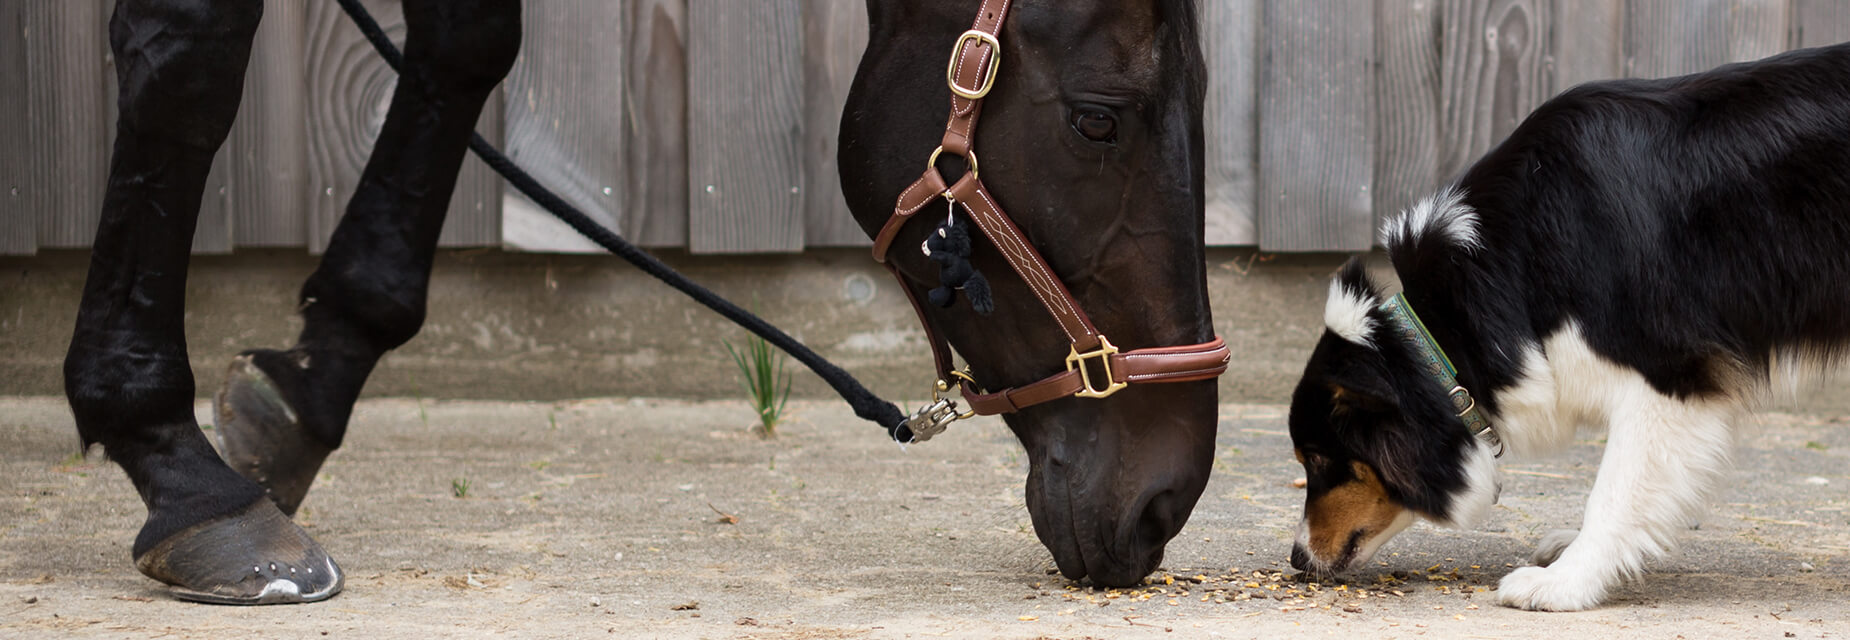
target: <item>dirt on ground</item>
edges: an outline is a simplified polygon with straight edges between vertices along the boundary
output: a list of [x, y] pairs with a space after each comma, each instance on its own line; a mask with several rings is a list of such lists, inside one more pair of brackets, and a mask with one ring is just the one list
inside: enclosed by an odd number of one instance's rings
[[61, 398], [0, 398], [0, 638], [447, 637], [594, 638], [1291, 638], [1302, 637], [1571, 638], [1846, 638], [1850, 631], [1850, 431], [1839, 417], [1765, 414], [1742, 436], [1735, 470], [1710, 514], [1684, 536], [1683, 547], [1596, 611], [1533, 614], [1499, 607], [1491, 590], [1548, 530], [1576, 527], [1601, 446], [1588, 439], [1556, 459], [1505, 464], [1503, 500], [1487, 524], [1466, 532], [1419, 526], [1389, 543], [1369, 569], [1332, 582], [1304, 583], [1285, 563], [1302, 498], [1279, 406], [1223, 406], [1214, 477], [1150, 586], [1103, 591], [1060, 578], [1033, 533], [1021, 494], [1027, 459], [999, 420], [962, 421], [936, 440], [902, 449], [835, 403], [796, 402], [774, 440], [747, 433], [754, 414], [741, 403], [625, 399], [548, 403], [370, 400], [359, 405], [346, 444], [325, 466], [298, 519], [337, 556], [347, 573], [346, 592], [320, 604], [242, 608], [179, 603], [132, 568], [128, 549], [144, 511], [121, 472], [98, 455], [78, 456], [74, 427]]

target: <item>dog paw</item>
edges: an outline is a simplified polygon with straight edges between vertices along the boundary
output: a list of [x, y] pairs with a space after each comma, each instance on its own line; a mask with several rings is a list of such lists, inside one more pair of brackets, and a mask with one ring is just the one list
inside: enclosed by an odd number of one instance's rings
[[1597, 606], [1604, 598], [1605, 587], [1597, 581], [1559, 569], [1535, 566], [1520, 568], [1504, 577], [1499, 583], [1498, 600], [1502, 605], [1529, 610], [1560, 611], [1581, 611]]
[[1530, 563], [1538, 567], [1545, 567], [1553, 563], [1569, 545], [1574, 541], [1578, 534], [1577, 530], [1564, 530], [1552, 530], [1542, 538], [1530, 558]]

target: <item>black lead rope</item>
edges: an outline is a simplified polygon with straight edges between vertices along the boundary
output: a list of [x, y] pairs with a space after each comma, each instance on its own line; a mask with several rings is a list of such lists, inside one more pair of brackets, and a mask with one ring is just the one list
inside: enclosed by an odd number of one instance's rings
[[[913, 441], [913, 433], [906, 425], [906, 417], [897, 406], [873, 394], [851, 375], [764, 320], [704, 288], [604, 227], [539, 183], [479, 134], [472, 134], [470, 149], [518, 190], [546, 210], [595, 243], [784, 351], [816, 373], [852, 407], [856, 415], [884, 427], [895, 441], [904, 443]], [[339, 4], [395, 73], [400, 70], [403, 56], [358, 0], [338, 0]]]

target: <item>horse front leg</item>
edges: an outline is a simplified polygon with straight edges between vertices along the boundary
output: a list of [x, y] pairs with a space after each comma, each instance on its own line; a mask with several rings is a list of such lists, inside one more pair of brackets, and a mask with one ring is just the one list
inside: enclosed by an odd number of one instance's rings
[[328, 455], [341, 444], [353, 406], [370, 372], [386, 352], [410, 340], [423, 324], [430, 271], [445, 216], [474, 125], [492, 91], [512, 67], [520, 41], [519, 0], [407, 0], [404, 4], [407, 26], [404, 66], [383, 126], [356, 190], [320, 264], [301, 289], [300, 310], [306, 324], [295, 345], [287, 350], [249, 350], [234, 360], [215, 404], [221, 448], [234, 469], [262, 485], [283, 512], [293, 515]]
[[98, 443], [129, 477], [149, 511], [132, 549], [137, 567], [148, 576], [172, 585], [176, 597], [230, 603], [303, 602], [329, 597], [341, 587], [340, 571], [320, 546], [264, 499], [260, 488], [225, 466], [200, 430], [193, 413], [194, 382], [187, 357], [183, 327], [185, 282], [194, 227], [210, 162], [233, 124], [253, 36], [263, 9], [258, 0], [119, 0], [109, 26], [120, 86], [120, 117], [104, 204], [79, 312], [64, 368], [67, 395], [85, 448]]

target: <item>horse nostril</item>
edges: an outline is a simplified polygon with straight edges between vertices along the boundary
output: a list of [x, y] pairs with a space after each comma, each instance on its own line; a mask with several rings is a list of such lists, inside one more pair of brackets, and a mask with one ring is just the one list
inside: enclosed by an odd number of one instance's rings
[[1307, 572], [1310, 564], [1308, 555], [1302, 546], [1294, 545], [1291, 551], [1289, 559], [1290, 565], [1295, 569]]
[[[1135, 538], [1131, 541], [1138, 549], [1161, 548], [1180, 528], [1177, 524], [1178, 519], [1173, 498], [1173, 492], [1165, 490], [1158, 493], [1147, 500], [1138, 512], [1135, 528]], [[1185, 518], [1187, 514], [1183, 512], [1180, 517]]]

